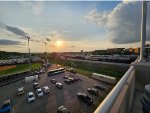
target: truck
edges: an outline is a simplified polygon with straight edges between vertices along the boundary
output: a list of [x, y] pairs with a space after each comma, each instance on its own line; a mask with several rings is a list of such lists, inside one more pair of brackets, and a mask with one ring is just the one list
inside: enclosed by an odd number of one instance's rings
[[96, 73], [92, 73], [92, 78], [102, 81], [107, 83], [114, 84], [116, 83], [116, 78], [114, 77], [112, 77], [100, 74]]
[[25, 77], [25, 82], [29, 82], [36, 81], [39, 79], [39, 75], [35, 75], [33, 76]]

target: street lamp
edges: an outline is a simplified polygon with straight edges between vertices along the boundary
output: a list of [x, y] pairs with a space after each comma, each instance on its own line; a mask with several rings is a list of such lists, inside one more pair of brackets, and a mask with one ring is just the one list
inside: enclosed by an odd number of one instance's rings
[[30, 53], [30, 46], [29, 45], [30, 37], [28, 36], [25, 37], [28, 39], [28, 45], [29, 57], [29, 69], [31, 73], [31, 59], [30, 56], [31, 58]]
[[49, 39], [47, 37], [45, 43], [44, 41], [46, 52], [46, 76], [48, 73], [48, 65], [47, 67], [48, 62], [47, 55], [47, 41], [52, 41]]

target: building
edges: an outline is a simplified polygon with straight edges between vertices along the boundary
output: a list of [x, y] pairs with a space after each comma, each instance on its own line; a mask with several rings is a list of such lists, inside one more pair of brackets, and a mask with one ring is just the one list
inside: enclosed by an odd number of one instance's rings
[[111, 53], [122, 53], [120, 52], [124, 51], [125, 48], [111, 48], [106, 50], [108, 51], [106, 52]]
[[137, 54], [141, 53], [140, 52], [140, 48], [138, 46], [137, 48], [133, 48], [133, 52]]
[[128, 50], [131, 54], [132, 53], [134, 52], [133, 48], [129, 48]]

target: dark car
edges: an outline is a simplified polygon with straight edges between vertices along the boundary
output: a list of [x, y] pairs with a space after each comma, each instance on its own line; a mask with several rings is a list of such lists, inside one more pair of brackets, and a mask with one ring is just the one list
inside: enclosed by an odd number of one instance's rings
[[62, 89], [63, 88], [63, 84], [58, 82], [57, 81], [56, 86], [57, 88]]
[[72, 77], [74, 78], [74, 81], [78, 81], [80, 79], [76, 77]]
[[10, 100], [6, 100], [2, 105], [0, 108], [0, 113], [9, 113], [11, 109], [11, 101]]
[[98, 95], [98, 90], [94, 88], [88, 88], [87, 91], [92, 94], [97, 95]]
[[56, 83], [56, 80], [54, 79], [49, 80], [53, 83]]
[[71, 85], [71, 81], [69, 79], [65, 79], [64, 82], [69, 85], [70, 83]]
[[103, 86], [99, 84], [95, 84], [94, 87], [98, 89], [104, 90], [107, 89]]
[[69, 75], [69, 76], [74, 77], [74, 75], [70, 74]]
[[34, 84], [33, 82], [33, 87], [35, 90], [40, 88], [39, 84], [36, 82]]
[[80, 93], [77, 93], [78, 98], [85, 102], [89, 105], [91, 105], [93, 103], [93, 99], [89, 97], [86, 93], [78, 92]]
[[70, 113], [68, 109], [67, 108], [63, 106], [59, 106], [57, 110], [57, 113]]
[[67, 78], [71, 81], [71, 83], [75, 82], [75, 80], [72, 76], [71, 78]]

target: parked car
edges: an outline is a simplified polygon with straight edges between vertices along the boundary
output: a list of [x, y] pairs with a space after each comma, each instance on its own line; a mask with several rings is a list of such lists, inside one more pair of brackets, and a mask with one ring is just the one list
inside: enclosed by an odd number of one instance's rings
[[57, 113], [70, 113], [68, 109], [64, 106], [59, 106], [57, 110]]
[[71, 83], [75, 82], [75, 79], [72, 77], [68, 79], [72, 82]]
[[77, 93], [78, 98], [85, 102], [89, 105], [91, 105], [93, 103], [93, 99], [89, 97], [86, 93], [78, 92], [80, 93]]
[[56, 83], [56, 80], [54, 79], [49, 80], [53, 83]]
[[69, 75], [69, 76], [74, 77], [74, 75], [70, 74]]
[[67, 76], [62, 77], [65, 79], [66, 79], [70, 78]]
[[98, 89], [104, 90], [107, 89], [103, 86], [99, 84], [95, 84], [94, 87]]
[[33, 92], [29, 92], [27, 95], [27, 98], [28, 102], [31, 102], [35, 100], [35, 96]]
[[42, 97], [43, 96], [43, 92], [41, 88], [37, 89], [36, 88], [36, 92], [38, 97]]
[[78, 81], [79, 79], [80, 78], [74, 77], [73, 76], [74, 81]]
[[97, 95], [98, 95], [98, 90], [94, 88], [88, 88], [87, 91], [92, 94]]
[[50, 90], [48, 86], [44, 86], [43, 89], [44, 93], [46, 94], [50, 92]]
[[58, 82], [56, 84], [56, 88], [57, 86], [60, 90], [61, 89], [63, 88], [63, 84]]
[[0, 113], [9, 113], [11, 110], [11, 101], [10, 100], [6, 100], [2, 105], [0, 108]]
[[17, 89], [17, 94], [18, 96], [24, 94], [24, 87], [21, 87]]
[[72, 73], [76, 74], [76, 72], [74, 68], [70, 68], [69, 71]]
[[69, 79], [65, 79], [64, 82], [69, 85], [70, 83], [71, 85], [71, 81]]
[[36, 82], [34, 84], [33, 82], [33, 87], [35, 90], [40, 88], [39, 84]]

